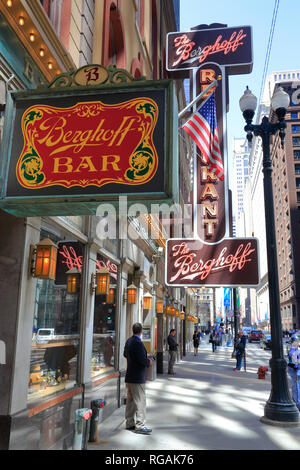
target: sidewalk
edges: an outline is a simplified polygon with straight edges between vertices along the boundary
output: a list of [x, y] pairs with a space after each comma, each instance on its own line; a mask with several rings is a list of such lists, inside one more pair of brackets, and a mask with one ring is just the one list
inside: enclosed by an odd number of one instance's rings
[[279, 427], [261, 423], [260, 419], [264, 413], [264, 406], [270, 394], [270, 372], [268, 372], [265, 380], [258, 379], [257, 370], [260, 365], [269, 366], [270, 351], [264, 351], [256, 345], [247, 345], [247, 369], [239, 372], [233, 371], [235, 360], [231, 359], [232, 347], [220, 347], [216, 353], [212, 353], [210, 344], [202, 341], [197, 358], [190, 352], [175, 366], [176, 376], [168, 376], [164, 367], [165, 374], [159, 374], [154, 382], [147, 382], [147, 425], [153, 430], [151, 435], [139, 435], [125, 429], [124, 406], [114, 412], [112, 416], [99, 425], [98, 443], [88, 443], [88, 450], [292, 450], [300, 450], [300, 427]]

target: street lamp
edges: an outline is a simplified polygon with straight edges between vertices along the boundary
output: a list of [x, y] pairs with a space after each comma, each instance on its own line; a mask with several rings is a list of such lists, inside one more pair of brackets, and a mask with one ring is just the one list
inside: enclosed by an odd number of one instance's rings
[[262, 422], [273, 424], [278, 423], [283, 423], [293, 425], [299, 424], [299, 412], [294, 401], [292, 399], [289, 390], [286, 369], [287, 365], [283, 355], [282, 334], [279, 289], [275, 224], [272, 179], [272, 164], [270, 154], [270, 136], [275, 134], [278, 130], [283, 148], [284, 142], [285, 130], [286, 126], [285, 119], [286, 109], [289, 105], [289, 96], [280, 86], [276, 91], [271, 101], [272, 107], [274, 109], [278, 119], [277, 123], [271, 123], [266, 115], [263, 118], [261, 124], [257, 125], [252, 124], [257, 102], [256, 98], [247, 87], [246, 91], [240, 100], [240, 107], [246, 122], [245, 130], [247, 133], [248, 142], [252, 140], [253, 134], [261, 137], [262, 141], [263, 154], [264, 194], [267, 250], [269, 292], [270, 306], [271, 335], [272, 347], [272, 358], [270, 359], [271, 377], [271, 391], [270, 396], [264, 408], [264, 415], [261, 419]]

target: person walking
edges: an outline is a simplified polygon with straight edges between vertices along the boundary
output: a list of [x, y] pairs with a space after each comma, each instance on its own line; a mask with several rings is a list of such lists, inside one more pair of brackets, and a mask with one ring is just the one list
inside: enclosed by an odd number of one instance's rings
[[235, 345], [236, 363], [236, 367], [232, 370], [237, 371], [241, 370], [243, 357], [245, 353], [246, 343], [246, 338], [242, 331], [240, 331], [236, 340]]
[[193, 335], [194, 354], [194, 356], [197, 356], [198, 352], [198, 349], [200, 342], [199, 336], [199, 332], [195, 331]]
[[169, 351], [168, 375], [175, 375], [174, 369], [174, 365], [176, 360], [178, 345], [175, 338], [176, 331], [175, 329], [171, 329], [167, 341], [168, 341]]
[[288, 371], [291, 378], [292, 384], [292, 397], [300, 411], [300, 341], [292, 337], [292, 345], [288, 355], [289, 362], [288, 363]]
[[147, 352], [141, 340], [142, 332], [142, 325], [139, 323], [135, 323], [132, 328], [133, 334], [126, 342], [124, 349], [124, 356], [127, 360], [127, 368], [125, 377], [125, 381], [127, 388], [127, 395], [125, 415], [126, 423], [126, 429], [138, 433], [148, 435], [153, 431], [145, 426], [146, 416], [146, 395], [145, 391], [146, 375], [146, 368], [152, 366], [154, 360], [147, 358]]
[[217, 331], [215, 330], [214, 329], [210, 335], [209, 343], [210, 341], [212, 344], [212, 352], [215, 352], [217, 350], [218, 340], [219, 342]]

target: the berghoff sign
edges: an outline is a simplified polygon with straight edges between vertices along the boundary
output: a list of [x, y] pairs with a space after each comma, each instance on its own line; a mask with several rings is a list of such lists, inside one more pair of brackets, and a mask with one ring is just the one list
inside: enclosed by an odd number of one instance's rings
[[167, 38], [167, 70], [171, 71], [197, 68], [201, 65], [207, 62], [212, 62], [226, 66], [228, 73], [249, 73], [252, 69], [252, 49], [251, 26], [239, 26], [237, 27], [196, 30], [185, 32], [168, 33]]
[[229, 238], [224, 240], [216, 245], [209, 245], [195, 239], [168, 239], [166, 249], [168, 262], [166, 268], [166, 283], [171, 286], [183, 286], [187, 285], [194, 286], [204, 285], [211, 286], [239, 286], [241, 285], [254, 286], [259, 283], [258, 264], [258, 244], [256, 238]]

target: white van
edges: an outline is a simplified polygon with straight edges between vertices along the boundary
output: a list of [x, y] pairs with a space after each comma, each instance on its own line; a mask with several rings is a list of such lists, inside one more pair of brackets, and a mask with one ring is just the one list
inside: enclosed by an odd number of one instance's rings
[[55, 330], [52, 328], [41, 328], [43, 329], [38, 329], [36, 336], [36, 343], [41, 344], [49, 343], [47, 342], [55, 338]]

